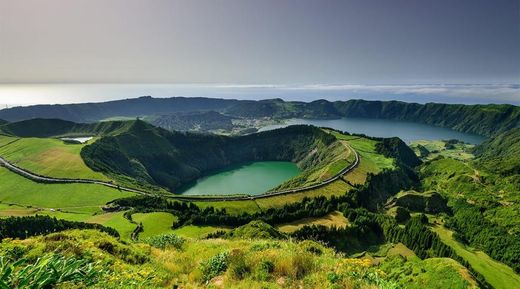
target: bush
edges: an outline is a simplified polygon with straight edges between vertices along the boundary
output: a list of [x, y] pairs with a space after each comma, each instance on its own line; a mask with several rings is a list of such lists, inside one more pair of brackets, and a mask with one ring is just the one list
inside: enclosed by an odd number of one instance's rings
[[314, 241], [310, 240], [304, 240], [304, 241], [300, 243], [300, 246], [306, 251], [318, 256], [322, 255], [323, 251], [323, 246], [320, 244]]
[[229, 268], [231, 275], [234, 279], [239, 280], [243, 279], [250, 273], [251, 269], [247, 264], [244, 252], [238, 249], [234, 249], [236, 250], [232, 250], [228, 257]]
[[228, 260], [229, 252], [222, 252], [212, 257], [206, 261], [201, 263], [201, 270], [203, 274], [203, 281], [206, 282], [217, 276], [226, 270], [228, 266]]
[[169, 248], [174, 248], [180, 250], [182, 249], [182, 245], [184, 244], [185, 240], [181, 237], [178, 236], [174, 234], [166, 234], [162, 235], [159, 235], [148, 238], [143, 241], [154, 247], [162, 249]]
[[401, 207], [397, 207], [396, 209], [395, 220], [400, 223], [407, 221], [411, 218], [411, 216], [408, 210], [408, 209]]
[[274, 263], [269, 260], [264, 260], [259, 263], [255, 270], [255, 279], [263, 281], [266, 281], [270, 279], [275, 267]]

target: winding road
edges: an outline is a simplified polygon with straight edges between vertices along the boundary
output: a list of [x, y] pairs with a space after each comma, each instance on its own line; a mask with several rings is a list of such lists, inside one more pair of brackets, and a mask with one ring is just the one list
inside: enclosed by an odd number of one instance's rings
[[[178, 200], [189, 201], [227, 201], [252, 200], [282, 195], [297, 193], [319, 188], [329, 184], [337, 180], [342, 176], [358, 166], [359, 162], [360, 162], [358, 153], [349, 146], [350, 151], [354, 153], [355, 159], [354, 163], [349, 165], [332, 177], [317, 184], [293, 189], [269, 192], [264, 194], [256, 195], [247, 195], [231, 196], [215, 197], [203, 196], [199, 197], [195, 196], [189, 197], [178, 195], [172, 195], [170, 196], [162, 194], [160, 196]], [[123, 191], [131, 192], [143, 195], [152, 196], [158, 196], [160, 194], [131, 188], [120, 186], [110, 182], [91, 179], [79, 179], [57, 178], [39, 175], [19, 167], [11, 163], [2, 157], [0, 157], [0, 165], [19, 175], [36, 182], [43, 183], [60, 183], [64, 184], [71, 183], [96, 184], [105, 186]]]

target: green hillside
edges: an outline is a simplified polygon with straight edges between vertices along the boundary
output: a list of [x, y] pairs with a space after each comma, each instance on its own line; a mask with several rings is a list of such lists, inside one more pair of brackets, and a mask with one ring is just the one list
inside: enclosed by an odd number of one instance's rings
[[[505, 176], [516, 176], [520, 175], [520, 163], [519, 159], [520, 153], [520, 127], [518, 127], [502, 133], [494, 137], [489, 139], [480, 145], [474, 148], [473, 152], [477, 157], [477, 163], [489, 170], [497, 172]], [[517, 183], [520, 188], [520, 181]]]
[[320, 168], [329, 160], [328, 153], [333, 151], [334, 147], [339, 146], [345, 149], [341, 143], [337, 142], [335, 137], [317, 128], [308, 126], [295, 126], [277, 130], [237, 137], [232, 137], [173, 132], [151, 126], [143, 121], [135, 121], [125, 132], [112, 136], [104, 137], [83, 148], [81, 154], [87, 165], [93, 169], [115, 177], [122, 176], [151, 184], [165, 187], [173, 191], [180, 186], [209, 172], [234, 164], [238, 164], [247, 162], [268, 160], [275, 161], [292, 161], [304, 170], [312, 170]]
[[87, 166], [81, 157], [80, 152], [86, 144], [70, 144], [58, 139], [50, 138], [27, 138], [9, 137], [0, 135], [0, 156], [15, 165], [37, 174], [47, 176], [59, 178], [80, 178], [85, 179], [108, 180], [108, 177], [99, 172], [95, 172]]
[[18, 122], [11, 123], [1, 126], [0, 130], [3, 134], [7, 134], [22, 137], [51, 137], [74, 136], [81, 136], [104, 135], [114, 134], [118, 132], [126, 130], [132, 123], [132, 121], [111, 121], [88, 124], [80, 123], [76, 123], [59, 119], [31, 119]]
[[[263, 239], [210, 239], [202, 240], [163, 236], [149, 244], [121, 242], [109, 235], [93, 230], [72, 230], [24, 240], [8, 240], [1, 243], [0, 250], [7, 253], [2, 256], [3, 262], [12, 267], [12, 271], [4, 275], [8, 286], [24, 280], [32, 270], [66, 276], [66, 267], [59, 266], [57, 255], [67, 259], [69, 268], [76, 268], [90, 274], [79, 274], [73, 283], [66, 278], [55, 278], [49, 279], [56, 288], [84, 288], [88, 286], [94, 288], [277, 288], [358, 288], [362, 289], [379, 288], [411, 288], [419, 284], [425, 288], [475, 288], [475, 282], [463, 267], [446, 259], [429, 259], [422, 261], [418, 259], [404, 263], [397, 255], [378, 265], [368, 258], [354, 259], [339, 255], [333, 250], [315, 242], [309, 241], [298, 242]], [[40, 256], [46, 263], [40, 264], [37, 260]], [[14, 264], [13, 258], [25, 261]]]

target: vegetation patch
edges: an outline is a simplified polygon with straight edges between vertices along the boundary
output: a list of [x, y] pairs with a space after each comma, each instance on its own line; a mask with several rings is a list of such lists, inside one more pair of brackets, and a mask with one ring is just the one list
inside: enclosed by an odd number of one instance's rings
[[314, 218], [306, 218], [295, 221], [289, 223], [285, 223], [277, 225], [277, 229], [282, 232], [287, 233], [291, 233], [297, 231], [305, 226], [318, 225], [329, 227], [346, 228], [349, 224], [348, 220], [343, 216], [341, 212], [337, 211], [328, 214], [322, 217]]
[[37, 183], [27, 179], [12, 172], [0, 166], [0, 202], [6, 203], [43, 208], [51, 208], [55, 210], [62, 209], [62, 210], [84, 212], [80, 209], [88, 207], [90, 214], [96, 211], [100, 211], [101, 206], [114, 199], [134, 195], [132, 193], [120, 191], [115, 189], [100, 185], [92, 184], [47, 184]]
[[453, 232], [441, 225], [433, 226], [433, 230], [438, 234], [442, 241], [451, 247], [454, 251], [468, 262], [474, 270], [478, 271], [484, 277], [487, 282], [497, 289], [504, 289], [520, 287], [520, 276], [513, 271], [510, 267], [493, 259], [483, 252], [469, 248], [457, 241], [453, 237]]
[[[106, 176], [99, 172], [95, 172], [87, 166], [81, 157], [80, 152], [85, 144], [67, 144], [58, 139], [44, 138], [18, 138], [17, 140], [6, 145], [0, 147], [0, 156], [17, 166], [36, 174], [52, 177], [61, 178], [77, 178], [103, 180], [109, 180]], [[0, 135], [0, 143], [6, 143], [10, 140], [5, 137]]]
[[149, 213], [136, 213], [131, 216], [133, 221], [137, 223], [142, 225], [144, 231], [139, 234], [139, 238], [142, 239], [148, 238], [152, 236], [159, 235], [172, 232], [172, 228], [173, 224], [177, 221], [176, 217], [169, 213], [163, 212], [153, 212]]
[[162, 249], [170, 248], [181, 249], [185, 241], [184, 239], [174, 234], [165, 234], [161, 235], [158, 235], [144, 239], [144, 242], [151, 245], [151, 246]]

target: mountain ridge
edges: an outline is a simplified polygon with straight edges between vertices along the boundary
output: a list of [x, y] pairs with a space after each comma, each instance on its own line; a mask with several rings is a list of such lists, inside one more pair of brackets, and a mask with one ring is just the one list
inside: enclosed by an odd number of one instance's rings
[[335, 119], [343, 117], [355, 117], [400, 120], [418, 122], [452, 129], [463, 132], [479, 134], [485, 136], [490, 136], [504, 132], [512, 128], [520, 126], [520, 107], [508, 104], [480, 104], [476, 105], [429, 103], [423, 104], [398, 101], [370, 101], [359, 99], [332, 102], [325, 100], [318, 100], [310, 102], [294, 101], [285, 101], [281, 99], [251, 100], [224, 99], [197, 97], [192, 98], [186, 97], [155, 98], [149, 96], [108, 102], [95, 103], [52, 105], [41, 105], [25, 107], [18, 107], [0, 110], [0, 118], [11, 122], [35, 118], [57, 118], [77, 122], [94, 122], [113, 117], [138, 117], [154, 115], [163, 115], [178, 112], [208, 111], [212, 110], [236, 117], [255, 118], [268, 117], [277, 119], [298, 118], [310, 118]]

